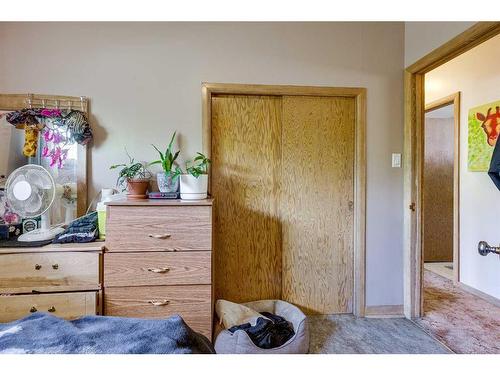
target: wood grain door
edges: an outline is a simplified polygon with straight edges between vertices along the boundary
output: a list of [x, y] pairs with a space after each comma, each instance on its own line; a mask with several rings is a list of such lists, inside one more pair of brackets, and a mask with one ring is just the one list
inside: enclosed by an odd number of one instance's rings
[[281, 298], [281, 224], [279, 218], [279, 188], [281, 169], [281, 96], [217, 96], [212, 98], [212, 148], [211, 193], [215, 199], [214, 214], [214, 267], [215, 299], [221, 298], [236, 302], [244, 302], [253, 300]]
[[354, 141], [356, 104], [354, 98], [338, 97], [292, 96], [214, 95], [211, 104], [211, 193], [215, 199], [214, 250], [214, 271], [215, 297], [238, 302], [272, 298], [280, 298], [296, 304], [309, 313], [352, 313], [353, 273]]
[[281, 216], [283, 239], [283, 298], [312, 314], [352, 313], [353, 277], [353, 233], [355, 101], [351, 98], [333, 97], [311, 97], [291, 96], [283, 98], [282, 150], [282, 181]]
[[428, 112], [425, 119], [424, 162], [423, 209], [423, 240], [424, 262], [453, 262], [454, 181], [454, 117], [436, 118], [430, 117]]

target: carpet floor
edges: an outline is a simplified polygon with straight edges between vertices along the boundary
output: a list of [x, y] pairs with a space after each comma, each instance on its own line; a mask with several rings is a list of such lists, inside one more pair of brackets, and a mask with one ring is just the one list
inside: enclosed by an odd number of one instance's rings
[[325, 315], [309, 316], [310, 330], [310, 353], [329, 354], [335, 353], [340, 354], [440, 354], [451, 353], [448, 349], [436, 340], [431, 337], [409, 320], [402, 318], [388, 318], [384, 319], [370, 318], [358, 318], [347, 315]]
[[415, 323], [427, 332], [442, 342], [454, 352], [462, 354], [500, 354], [500, 308], [455, 286], [452, 281], [425, 269], [424, 276], [424, 317], [415, 319]]

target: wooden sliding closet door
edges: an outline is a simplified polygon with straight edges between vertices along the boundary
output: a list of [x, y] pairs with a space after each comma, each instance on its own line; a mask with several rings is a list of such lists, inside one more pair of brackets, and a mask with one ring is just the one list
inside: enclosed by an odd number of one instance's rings
[[211, 156], [212, 160], [211, 175], [211, 194], [215, 198], [214, 253], [214, 271], [215, 299], [221, 298], [236, 302], [244, 302], [254, 300], [281, 297], [281, 225], [279, 220], [281, 157], [281, 125], [282, 121], [281, 96], [241, 96], [224, 95], [212, 97], [211, 110]]
[[283, 96], [281, 214], [283, 238], [283, 285], [282, 298], [313, 314], [352, 313], [353, 281], [353, 237], [355, 120], [356, 107], [354, 98], [335, 97]]

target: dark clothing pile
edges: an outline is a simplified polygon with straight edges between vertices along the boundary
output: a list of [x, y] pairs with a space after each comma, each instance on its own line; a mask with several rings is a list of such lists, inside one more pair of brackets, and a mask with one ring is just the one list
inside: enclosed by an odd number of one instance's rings
[[497, 140], [493, 153], [488, 173], [491, 178], [498, 189], [500, 190], [500, 139], [497, 139]]
[[98, 219], [97, 212], [95, 211], [86, 215], [71, 222], [67, 229], [62, 233], [56, 236], [52, 243], [82, 243], [95, 241], [99, 237], [98, 224]]
[[256, 322], [256, 326], [253, 326], [249, 323], [247, 323], [232, 327], [229, 330], [232, 334], [238, 330], [244, 330], [255, 345], [263, 349], [270, 349], [282, 346], [293, 337], [295, 333], [292, 324], [284, 319], [283, 317], [266, 312], [260, 313], [268, 319], [266, 319], [259, 317]]

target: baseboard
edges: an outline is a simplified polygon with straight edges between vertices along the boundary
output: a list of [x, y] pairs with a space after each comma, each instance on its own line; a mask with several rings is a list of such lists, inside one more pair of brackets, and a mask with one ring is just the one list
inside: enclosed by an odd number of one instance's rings
[[500, 300], [495, 297], [494, 297], [476, 289], [461, 282], [457, 282], [456, 285], [457, 285], [462, 289], [467, 292], [487, 301], [498, 307], [500, 307]]
[[370, 318], [389, 318], [404, 317], [404, 309], [403, 305], [378, 305], [376, 306], [366, 306], [365, 311], [365, 317]]

